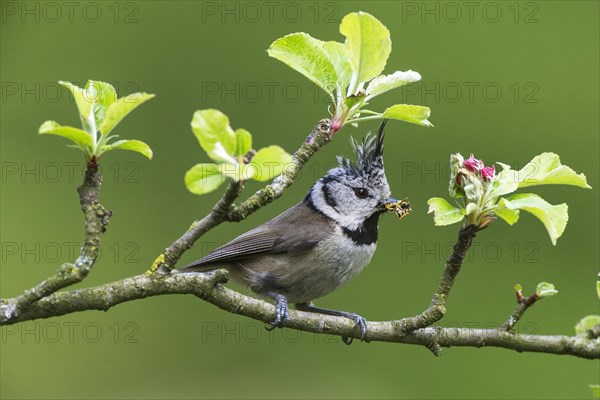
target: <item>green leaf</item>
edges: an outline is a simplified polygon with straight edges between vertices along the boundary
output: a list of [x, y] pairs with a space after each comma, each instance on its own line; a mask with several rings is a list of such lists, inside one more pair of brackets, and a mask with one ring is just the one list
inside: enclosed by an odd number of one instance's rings
[[[337, 82], [337, 75], [336, 68], [330, 58], [338, 57], [338, 54], [334, 54], [334, 45], [327, 45], [326, 51], [324, 42], [314, 38], [305, 33], [294, 33], [276, 40], [271, 45], [267, 51], [270, 56], [284, 63], [305, 76], [324, 90], [329, 93], [333, 92]], [[336, 62], [341, 65], [341, 60], [336, 59]]]
[[494, 214], [502, 219], [510, 225], [512, 225], [518, 221], [520, 212], [518, 209], [511, 209], [506, 207], [505, 203], [506, 199], [501, 198], [497, 206], [494, 210]]
[[202, 164], [197, 164], [188, 170], [185, 175], [185, 182], [186, 186], [190, 192], [200, 195], [211, 192], [218, 188], [227, 178], [222, 175], [219, 165], [210, 163], [200, 163]]
[[393, 89], [411, 83], [419, 81], [422, 76], [418, 73], [410, 70], [405, 72], [401, 71], [398, 71], [390, 75], [384, 75], [378, 76], [371, 81], [366, 90], [367, 96], [367, 100]]
[[575, 327], [575, 331], [577, 335], [583, 335], [587, 334], [587, 331], [591, 329], [600, 323], [600, 315], [589, 315], [584, 317], [579, 321]]
[[545, 282], [542, 282], [537, 285], [536, 290], [536, 294], [539, 298], [548, 297], [552, 296], [558, 293], [553, 284]]
[[402, 104], [397, 104], [386, 109], [383, 114], [383, 117], [400, 120], [428, 127], [434, 127], [428, 120], [430, 114], [430, 110], [428, 107]]
[[430, 198], [427, 203], [429, 206], [428, 214], [434, 212], [434, 222], [436, 226], [443, 226], [453, 224], [461, 221], [464, 217], [464, 210], [455, 207], [448, 203], [445, 199], [441, 198]]
[[[365, 102], [366, 96], [363, 94], [359, 94], [357, 95], [352, 95], [345, 98], [344, 101], [345, 107], [349, 110], [350, 110], [354, 107]], [[359, 117], [359, 113], [354, 115], [349, 115], [350, 118], [355, 117]], [[361, 106], [359, 105], [359, 106], [355, 108], [355, 110], [359, 108]]]
[[539, 196], [534, 194], [516, 194], [504, 200], [503, 204], [506, 208], [514, 210], [520, 209], [529, 212], [538, 218], [545, 226], [548, 232], [553, 245], [556, 245], [557, 239], [561, 236], [565, 229], [568, 221], [568, 207], [566, 204], [552, 205]]
[[81, 129], [69, 126], [63, 126], [54, 121], [46, 121], [39, 127], [39, 134], [51, 134], [61, 136], [70, 140], [91, 156], [90, 150], [94, 147], [93, 140], [89, 133]]
[[230, 126], [228, 117], [218, 110], [214, 109], [197, 110], [193, 116], [191, 127], [201, 146], [212, 160], [234, 164], [238, 161], [233, 156], [237, 148], [237, 143], [236, 134]]
[[244, 129], [240, 128], [235, 130], [236, 142], [236, 149], [235, 154], [239, 156], [243, 156], [247, 154], [252, 148], [252, 136], [249, 131]]
[[525, 187], [537, 185], [557, 184], [572, 185], [584, 188], [592, 188], [588, 184], [584, 174], [578, 174], [569, 167], [561, 164], [559, 156], [553, 153], [542, 153], [533, 159], [518, 172], [519, 182], [519, 187]]
[[391, 51], [391, 42], [389, 30], [378, 20], [370, 14], [363, 12], [347, 14], [343, 19], [340, 25], [340, 32], [346, 37], [345, 46], [348, 59], [353, 72], [350, 85], [350, 94], [355, 94], [361, 83], [369, 81], [380, 74], [384, 68]]
[[592, 384], [589, 385], [589, 386], [592, 393], [595, 398], [600, 398], [600, 385]]
[[258, 181], [267, 181], [280, 174], [293, 161], [292, 156], [279, 146], [272, 145], [261, 149], [255, 154], [249, 166], [253, 169], [250, 174], [252, 178]]
[[100, 153], [101, 154], [114, 149], [128, 150], [137, 152], [143, 155], [149, 159], [152, 159], [153, 153], [150, 147], [145, 143], [141, 141], [137, 140], [121, 140], [113, 143], [101, 146]]
[[93, 103], [98, 104], [104, 107], [108, 107], [117, 100], [117, 94], [115, 88], [110, 84], [105, 82], [99, 81], [89, 80], [86, 84], [86, 90], [91, 97], [90, 99]]
[[86, 89], [81, 88], [67, 81], [59, 81], [59, 84], [68, 88], [72, 93], [78, 109], [83, 129], [90, 134], [94, 143], [95, 141], [97, 128], [94, 113], [94, 103], [95, 99], [93, 95], [89, 93]]
[[502, 167], [502, 171], [497, 174], [495, 180], [491, 183], [491, 187], [489, 192], [487, 195], [487, 200], [491, 200], [496, 197], [516, 191], [518, 188], [518, 171], [513, 171], [509, 165], [497, 162], [497, 164]]
[[105, 112], [104, 119], [100, 125], [99, 129], [103, 137], [107, 136], [123, 118], [140, 105], [155, 96], [154, 94], [140, 93], [134, 93], [118, 99], [109, 105]]
[[596, 289], [599, 299], [600, 297], [600, 281], [597, 281], [596, 285]]
[[105, 82], [89, 80], [87, 83], [85, 88], [90, 100], [93, 102], [93, 109], [95, 124], [97, 127], [101, 125], [105, 118], [106, 112], [109, 106], [117, 100], [117, 93], [113, 86]]
[[337, 77], [336, 82], [337, 87], [339, 87], [342, 92], [349, 85], [352, 74], [352, 70], [346, 55], [345, 44], [333, 41], [328, 41], [323, 43], [323, 47], [327, 54], [336, 72]]

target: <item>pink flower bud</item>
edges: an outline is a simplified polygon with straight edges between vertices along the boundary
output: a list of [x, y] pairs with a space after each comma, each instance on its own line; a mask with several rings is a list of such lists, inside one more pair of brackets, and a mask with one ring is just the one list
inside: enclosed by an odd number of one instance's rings
[[464, 161], [464, 165], [469, 171], [474, 172], [481, 171], [484, 167], [484, 165], [482, 161], [478, 159], [475, 159], [473, 154], [472, 153], [468, 159]]
[[493, 166], [489, 167], [489, 166], [481, 169], [480, 174], [481, 172], [481, 176], [484, 181], [488, 181], [492, 180], [495, 176], [495, 167]]

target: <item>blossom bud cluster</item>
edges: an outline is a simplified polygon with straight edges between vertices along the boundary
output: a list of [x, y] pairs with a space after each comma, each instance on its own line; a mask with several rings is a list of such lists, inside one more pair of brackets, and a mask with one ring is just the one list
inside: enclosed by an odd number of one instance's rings
[[467, 160], [464, 160], [464, 166], [470, 171], [475, 173], [479, 173], [481, 177], [484, 181], [492, 181], [495, 177], [495, 166], [485, 166], [482, 160], [476, 159], [472, 153]]

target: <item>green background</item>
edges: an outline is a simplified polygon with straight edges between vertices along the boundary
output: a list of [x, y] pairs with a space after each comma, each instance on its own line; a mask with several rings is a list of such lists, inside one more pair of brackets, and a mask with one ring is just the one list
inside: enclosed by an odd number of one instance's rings
[[[76, 126], [76, 106], [56, 81], [67, 80], [80, 84], [91, 78], [113, 83], [122, 95], [138, 90], [158, 94], [117, 127], [116, 134], [148, 142], [156, 154], [151, 162], [132, 152], [111, 152], [102, 161], [105, 178], [100, 199], [115, 214], [103, 241], [103, 255], [81, 288], [144, 272], [161, 250], [210, 209], [220, 192], [198, 197], [187, 192], [182, 176], [194, 163], [208, 161], [188, 126], [195, 109], [218, 108], [228, 115], [234, 128], [243, 127], [253, 133], [255, 148], [276, 143], [293, 152], [320, 118], [327, 116], [325, 100], [303, 77], [265, 54], [270, 42], [285, 34], [302, 30], [321, 39], [342, 41], [337, 24], [346, 13], [363, 9], [379, 18], [391, 31], [393, 47], [385, 72], [412, 69], [423, 74], [422, 83], [377, 97], [373, 109], [401, 102], [431, 106], [434, 129], [397, 122], [389, 123], [386, 150], [387, 175], [396, 198], [409, 197], [415, 212], [401, 222], [391, 216], [381, 219], [379, 248], [369, 268], [349, 284], [317, 303], [322, 306], [356, 312], [373, 321], [411, 316], [426, 307], [441, 274], [444, 256], [459, 227], [436, 228], [427, 212], [427, 198], [447, 195], [447, 159], [452, 152], [473, 153], [487, 162], [498, 161], [519, 166], [545, 150], [559, 153], [564, 163], [586, 174], [593, 190], [565, 187], [533, 188], [552, 203], [568, 202], [571, 217], [565, 233], [553, 248], [542, 223], [527, 214], [513, 228], [500, 221], [479, 235], [455, 287], [442, 326], [491, 327], [504, 321], [515, 306], [513, 285], [520, 282], [529, 294], [540, 281], [553, 282], [561, 293], [531, 308], [519, 325], [520, 332], [570, 335], [579, 317], [598, 312], [599, 303], [593, 289], [598, 269], [599, 3], [595, 1], [474, 2], [471, 15], [465, 2], [273, 2], [269, 3], [158, 1], [76, 3], [71, 17], [62, 2], [50, 2], [61, 9], [61, 16], [43, 2], [3, 2], [1, 33], [1, 150], [2, 172], [1, 217], [2, 252], [1, 297], [15, 296], [55, 271], [82, 238], [82, 219], [75, 190], [80, 178], [83, 157], [61, 138], [36, 136], [39, 125], [48, 118]], [[282, 330], [268, 334], [258, 322], [227, 313], [189, 296], [164, 296], [119, 305], [107, 313], [87, 312], [1, 328], [1, 398], [369, 398], [592, 398], [587, 384], [598, 383], [599, 363], [565, 356], [523, 354], [501, 349], [451, 348], [437, 359], [426, 348], [381, 343], [342, 345], [340, 339]], [[330, 168], [337, 154], [350, 154], [349, 135], [359, 137], [378, 126], [373, 122], [345, 129], [309, 162], [300, 179], [281, 199], [239, 224], [223, 224], [206, 235], [182, 260], [182, 264], [201, 256], [209, 249], [269, 219], [299, 201], [317, 177]], [[244, 197], [261, 187], [249, 182]]]

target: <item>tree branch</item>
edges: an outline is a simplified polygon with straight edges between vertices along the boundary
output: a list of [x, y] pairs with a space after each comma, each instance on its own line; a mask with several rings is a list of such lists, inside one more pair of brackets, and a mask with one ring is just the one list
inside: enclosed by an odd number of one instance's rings
[[459, 272], [467, 252], [471, 245], [473, 240], [480, 229], [474, 225], [467, 225], [462, 227], [459, 232], [457, 241], [453, 247], [453, 253], [447, 260], [445, 264], [445, 268], [437, 290], [434, 294], [430, 305], [427, 309], [418, 315], [410, 318], [405, 318], [395, 322], [397, 330], [401, 332], [408, 332], [428, 326], [442, 319], [446, 312], [446, 303], [452, 287]]
[[33, 303], [61, 289], [82, 281], [88, 275], [98, 256], [100, 245], [100, 235], [105, 232], [112, 212], [104, 208], [99, 202], [99, 194], [102, 181], [102, 177], [98, 169], [97, 161], [94, 156], [87, 164], [83, 183], [78, 188], [81, 207], [85, 218], [85, 238], [78, 257], [74, 263], [65, 263], [60, 266], [56, 273], [39, 284], [27, 290], [21, 295], [9, 300], [4, 299], [0, 300], [0, 323], [15, 318]]
[[[249, 317], [267, 323], [274, 319], [274, 306], [262, 300], [244, 295], [223, 286], [228, 277], [226, 270], [218, 270], [207, 273], [185, 274], [166, 276], [159, 279], [140, 275], [92, 288], [56, 293], [37, 302], [16, 319], [12, 320], [8, 324], [40, 318], [48, 318], [86, 310], [107, 310], [120, 303], [152, 296], [170, 294], [192, 294], [229, 312]], [[470, 347], [500, 347], [522, 352], [535, 352], [570, 355], [590, 359], [600, 359], [600, 341], [578, 336], [572, 337], [516, 334], [499, 329], [476, 329], [433, 327], [422, 328], [411, 332], [397, 332], [397, 321], [367, 322], [367, 341], [394, 342], [425, 346], [438, 356], [443, 347], [461, 346]], [[285, 327], [302, 331], [349, 337], [359, 337], [353, 322], [346, 318], [329, 316], [294, 310], [290, 310], [291, 321], [285, 321]]]
[[520, 285], [517, 285], [518, 287], [516, 291], [517, 301], [518, 305], [505, 323], [498, 328], [500, 329], [508, 331], [512, 330], [517, 323], [528, 309], [536, 303], [540, 298], [536, 293], [528, 297], [524, 297], [520, 288]]
[[159, 271], [167, 274], [180, 258], [184, 252], [191, 248], [196, 241], [204, 234], [224, 221], [224, 217], [235, 200], [240, 194], [243, 188], [243, 183], [232, 181], [229, 184], [225, 192], [221, 198], [212, 209], [210, 213], [203, 218], [192, 223], [190, 227], [184, 234], [165, 249], [154, 262], [148, 273], [153, 273]]
[[260, 208], [280, 197], [285, 189], [292, 185], [297, 177], [300, 170], [313, 155], [322, 147], [331, 141], [333, 133], [331, 126], [331, 120], [327, 119], [322, 119], [315, 127], [304, 143], [292, 156], [292, 162], [285, 169], [282, 174], [275, 178], [271, 184], [264, 187], [238, 206], [231, 207], [225, 216], [225, 220], [237, 222], [242, 220]]

